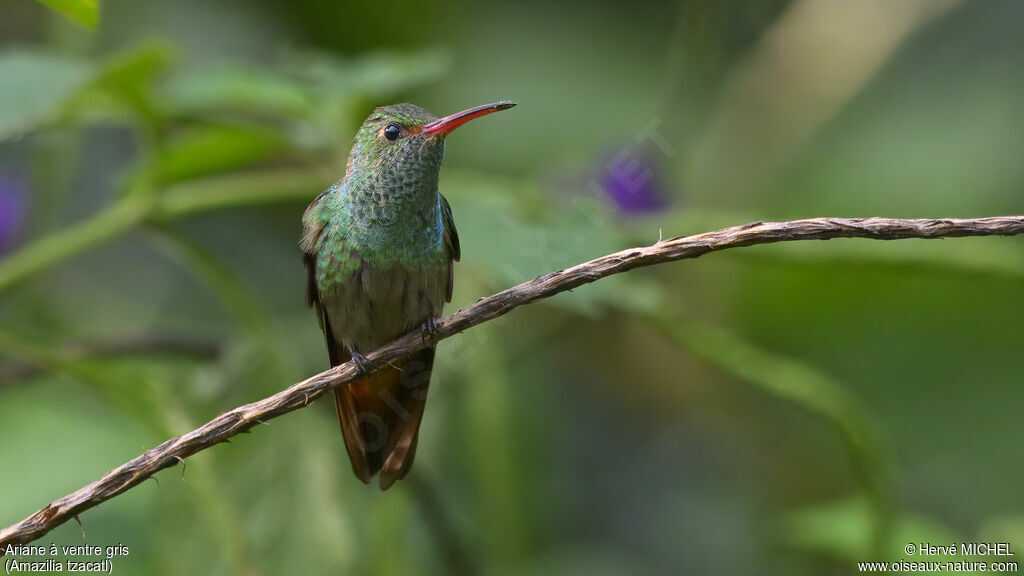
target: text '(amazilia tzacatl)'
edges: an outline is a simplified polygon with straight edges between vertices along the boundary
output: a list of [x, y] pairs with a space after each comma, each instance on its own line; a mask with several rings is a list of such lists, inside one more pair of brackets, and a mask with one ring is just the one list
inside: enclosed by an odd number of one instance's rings
[[473, 108], [439, 119], [416, 105], [399, 104], [377, 108], [363, 123], [354, 140], [344, 177], [316, 198], [304, 212], [302, 246], [306, 270], [306, 302], [315, 309], [332, 367], [353, 360], [363, 375], [335, 389], [335, 401], [344, 441], [356, 476], [367, 484], [379, 473], [382, 491], [409, 472], [414, 458], [435, 352], [430, 346], [406, 359], [367, 373], [367, 359], [359, 351], [371, 351], [418, 327], [426, 334], [435, 330], [443, 305], [451, 300], [453, 285], [453, 262], [460, 260], [460, 244], [449, 204], [437, 189], [446, 136], [469, 120], [514, 106], [513, 102], [504, 101]]

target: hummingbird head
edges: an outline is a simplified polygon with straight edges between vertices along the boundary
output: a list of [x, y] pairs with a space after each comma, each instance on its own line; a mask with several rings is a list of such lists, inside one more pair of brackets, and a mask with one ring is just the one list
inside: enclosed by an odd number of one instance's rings
[[390, 182], [393, 189], [409, 188], [411, 184], [420, 184], [435, 192], [443, 153], [445, 137], [461, 125], [475, 118], [516, 106], [512, 101], [502, 101], [468, 109], [442, 118], [438, 118], [420, 107], [406, 103], [377, 107], [364, 122], [356, 136], [348, 161], [347, 174], [351, 177], [372, 179], [375, 187]]

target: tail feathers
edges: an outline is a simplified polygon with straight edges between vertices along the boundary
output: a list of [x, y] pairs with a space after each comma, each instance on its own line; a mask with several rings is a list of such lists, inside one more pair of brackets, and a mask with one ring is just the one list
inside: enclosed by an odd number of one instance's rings
[[419, 428], [422, 421], [435, 350], [427, 348], [417, 353], [400, 365], [387, 365], [366, 376], [335, 389], [336, 406], [346, 447], [356, 476], [365, 483], [369, 483], [375, 475], [380, 474], [380, 489], [385, 490], [407, 474], [414, 460]]
[[[358, 408], [353, 394], [345, 390], [343, 386], [334, 390], [336, 407], [346, 448], [349, 455], [354, 474], [363, 482], [369, 484], [379, 467], [372, 460], [371, 455], [367, 453], [362, 440], [363, 434], [359, 431]], [[350, 383], [355, 384], [359, 381]]]

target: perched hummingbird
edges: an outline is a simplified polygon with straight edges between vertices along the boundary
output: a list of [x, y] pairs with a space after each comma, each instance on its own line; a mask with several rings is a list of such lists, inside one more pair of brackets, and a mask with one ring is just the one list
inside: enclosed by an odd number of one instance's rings
[[460, 259], [460, 244], [449, 204], [437, 189], [446, 136], [469, 120], [515, 106], [513, 102], [504, 101], [468, 109], [439, 119], [420, 107], [405, 103], [377, 108], [363, 123], [354, 140], [344, 177], [317, 197], [304, 212], [302, 246], [306, 271], [306, 303], [315, 309], [333, 367], [352, 359], [364, 375], [335, 389], [335, 401], [344, 440], [355, 475], [366, 484], [379, 472], [382, 491], [407, 474], [414, 458], [435, 351], [429, 346], [406, 360], [383, 366], [366, 375], [367, 360], [360, 351], [371, 351], [419, 326], [425, 336], [434, 331], [444, 303], [451, 301], [453, 285], [453, 262]]

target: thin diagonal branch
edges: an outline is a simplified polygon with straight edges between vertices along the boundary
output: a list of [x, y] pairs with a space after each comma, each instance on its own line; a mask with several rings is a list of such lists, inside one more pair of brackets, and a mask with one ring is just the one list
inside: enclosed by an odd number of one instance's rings
[[[216, 357], [221, 353], [220, 346], [215, 342], [187, 337], [153, 334], [134, 336], [130, 338], [106, 339], [73, 343], [64, 346], [60, 354], [63, 358], [69, 361], [85, 358], [99, 358], [148, 355], [153, 354], [167, 354], [193, 358], [200, 360], [208, 360]], [[29, 362], [16, 362], [0, 366], [0, 387], [15, 381], [32, 377], [43, 371], [45, 367]]]
[[[1024, 234], [1024, 215], [971, 219], [818, 218], [784, 222], [757, 222], [686, 237], [678, 237], [600, 257], [573, 267], [553, 272], [484, 298], [438, 322], [435, 342], [501, 316], [516, 308], [612, 275], [655, 264], [698, 257], [713, 251], [785, 241], [863, 238], [883, 240]], [[95, 482], [53, 502], [20, 522], [0, 531], [0, 555], [8, 544], [23, 544], [41, 537], [54, 528], [83, 512], [136, 486], [159, 471], [177, 465], [182, 459], [220, 443], [265, 421], [303, 407], [334, 387], [356, 379], [356, 368], [349, 362], [311, 377], [267, 398], [225, 412], [197, 429], [169, 440], [111, 471]], [[367, 355], [370, 362], [376, 366], [407, 356], [429, 345], [416, 330]]]

